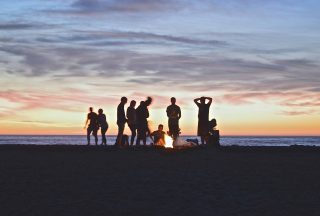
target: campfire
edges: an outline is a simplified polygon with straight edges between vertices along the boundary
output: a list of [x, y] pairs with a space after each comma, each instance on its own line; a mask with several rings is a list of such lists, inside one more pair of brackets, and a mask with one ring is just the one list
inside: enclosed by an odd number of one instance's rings
[[169, 135], [165, 135], [165, 140], [164, 147], [167, 148], [183, 149], [186, 148], [194, 147], [198, 146], [197, 142], [190, 141], [186, 141], [179, 137], [175, 140], [170, 136]]
[[171, 137], [167, 135], [165, 135], [165, 143], [164, 147], [167, 148], [173, 148], [173, 141], [172, 137]]

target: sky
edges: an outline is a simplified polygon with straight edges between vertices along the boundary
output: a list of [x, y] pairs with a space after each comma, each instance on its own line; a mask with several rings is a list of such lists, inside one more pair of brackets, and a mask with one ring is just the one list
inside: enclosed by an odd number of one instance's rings
[[210, 110], [210, 118], [216, 118], [221, 135], [320, 135], [320, 2], [316, 0], [220, 0], [174, 0], [23, 0], [2, 0], [0, 15], [0, 134], [86, 134], [83, 128], [89, 106], [93, 106], [96, 111], [103, 108], [110, 126], [108, 134], [116, 134], [116, 108], [122, 96], [138, 101], [145, 100], [146, 96], [151, 96], [154, 100], [150, 108], [150, 128], [155, 129], [161, 122], [167, 130], [166, 108], [170, 103], [170, 98], [175, 96], [182, 111], [180, 125], [183, 136], [196, 134], [197, 122], [197, 108], [193, 101], [196, 97], [204, 96], [213, 97], [213, 103]]

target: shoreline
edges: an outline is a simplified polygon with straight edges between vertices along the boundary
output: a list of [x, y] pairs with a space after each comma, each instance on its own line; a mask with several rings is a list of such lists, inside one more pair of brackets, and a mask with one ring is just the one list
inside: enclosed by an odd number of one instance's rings
[[211, 146], [202, 146], [179, 148], [166, 148], [159, 146], [153, 146], [149, 145], [145, 146], [135, 146], [123, 148], [119, 148], [113, 145], [101, 146], [103, 145], [93, 145], [69, 144], [8, 144], [0, 144], [0, 150], [46, 150], [68, 150], [73, 151], [82, 150], [80, 151], [86, 150], [91, 151], [89, 150], [114, 151], [149, 151], [165, 151], [170, 152], [177, 151], [175, 152], [184, 151], [198, 151], [203, 150], [224, 152], [227, 151], [289, 151], [320, 151], [320, 145], [306, 145], [276, 146], [252, 146], [232, 145], [215, 147]]

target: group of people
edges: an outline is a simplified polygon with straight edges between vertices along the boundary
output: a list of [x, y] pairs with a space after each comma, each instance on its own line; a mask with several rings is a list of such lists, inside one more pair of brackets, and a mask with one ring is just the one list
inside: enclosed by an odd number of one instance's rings
[[[120, 147], [127, 146], [133, 146], [134, 142], [139, 147], [141, 140], [144, 146], [149, 135], [155, 145], [165, 145], [165, 133], [162, 128], [164, 128], [162, 124], [158, 125], [158, 130], [151, 132], [148, 125], [149, 112], [148, 108], [152, 102], [152, 97], [147, 97], [146, 101], [141, 101], [137, 109], [135, 100], [130, 101], [130, 104], [125, 113], [125, 106], [129, 100], [125, 97], [122, 97], [120, 103], [117, 108], [117, 120], [118, 132], [115, 145]], [[87, 129], [87, 137], [88, 145], [90, 145], [90, 135], [92, 134], [95, 139], [95, 144], [98, 145], [98, 138], [97, 134], [100, 127], [101, 130], [102, 140], [102, 145], [106, 145], [106, 137], [105, 135], [108, 129], [108, 125], [105, 114], [104, 114], [102, 109], [98, 109], [98, 114], [94, 113], [92, 108], [90, 106], [85, 125]], [[215, 121], [209, 121], [209, 109], [213, 99], [209, 97], [201, 97], [194, 100], [199, 109], [198, 114], [198, 128], [197, 135], [201, 137], [201, 143], [204, 144], [212, 127], [216, 125]], [[181, 118], [181, 109], [176, 103], [176, 98], [172, 97], [171, 100], [171, 105], [167, 106], [166, 112], [168, 119], [168, 125], [169, 131], [166, 133], [173, 138], [173, 140], [177, 139], [180, 133], [179, 121]], [[131, 131], [131, 135], [130, 142], [127, 135], [124, 135], [124, 130], [126, 123]]]

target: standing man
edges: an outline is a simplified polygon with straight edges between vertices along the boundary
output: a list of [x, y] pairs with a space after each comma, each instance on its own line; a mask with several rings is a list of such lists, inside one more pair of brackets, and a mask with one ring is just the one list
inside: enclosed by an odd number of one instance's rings
[[150, 131], [148, 125], [148, 120], [147, 120], [149, 117], [148, 105], [149, 107], [152, 102], [152, 98], [148, 96], [146, 101], [141, 101], [139, 106], [138, 106], [136, 110], [137, 122], [137, 131], [138, 133], [136, 141], [136, 146], [139, 146], [141, 140], [143, 141], [143, 145], [146, 146], [146, 138], [148, 133], [150, 136]]
[[[212, 98], [210, 97], [202, 97], [194, 99], [195, 104], [197, 105], [199, 109], [198, 114], [198, 128], [197, 135], [201, 137], [201, 144], [203, 145], [208, 136], [209, 132], [209, 112], [210, 106], [212, 103]], [[206, 104], [206, 100], [208, 101]]]
[[101, 145], [106, 145], [107, 140], [106, 139], [106, 135], [105, 135], [108, 129], [108, 124], [106, 119], [106, 115], [103, 113], [103, 109], [100, 108], [98, 111], [98, 122], [99, 126], [101, 129], [102, 142]]
[[168, 106], [166, 112], [167, 112], [168, 120], [169, 132], [171, 136], [175, 139], [179, 136], [180, 131], [179, 124], [179, 120], [181, 117], [181, 111], [180, 107], [176, 105], [176, 98], [172, 97], [171, 100], [171, 105]]
[[133, 100], [130, 102], [130, 106], [127, 109], [127, 113], [126, 113], [128, 125], [131, 131], [131, 135], [130, 146], [132, 146], [134, 142], [136, 135], [137, 127], [136, 123], [137, 123], [136, 111], [135, 106], [136, 106], [136, 102], [137, 101]]
[[[87, 114], [87, 118], [85, 124], [85, 128], [87, 127], [87, 140], [88, 144], [86, 145], [90, 145], [90, 136], [92, 132], [93, 137], [94, 135], [95, 141], [95, 145], [97, 145], [98, 141], [97, 133], [99, 128], [98, 119], [98, 115], [94, 112], [92, 107], [89, 107], [89, 113]], [[89, 126], [88, 123], [89, 121], [90, 121]], [[88, 125], [88, 127], [86, 126]]]
[[125, 125], [127, 121], [125, 113], [124, 105], [127, 103], [127, 98], [122, 96], [121, 101], [117, 108], [117, 117], [118, 133], [116, 141], [116, 145], [119, 147], [121, 146], [122, 142], [122, 138], [125, 126]]

